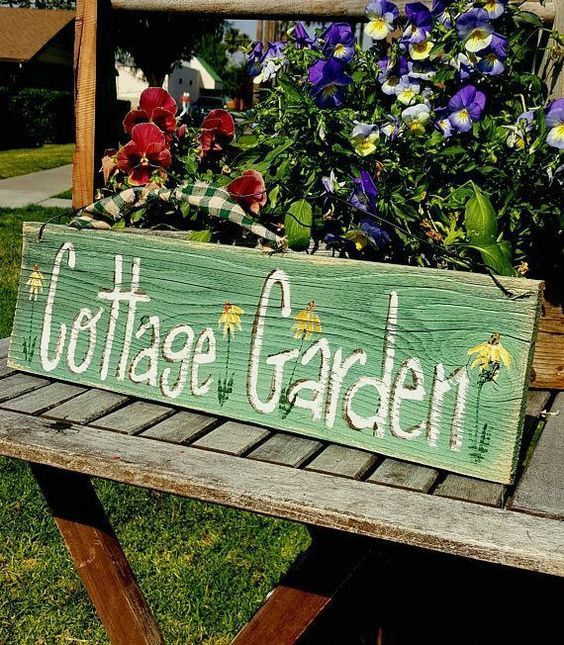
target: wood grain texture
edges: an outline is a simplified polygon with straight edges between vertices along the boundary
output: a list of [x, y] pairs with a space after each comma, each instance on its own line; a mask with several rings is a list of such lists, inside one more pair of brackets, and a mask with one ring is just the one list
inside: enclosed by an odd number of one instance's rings
[[544, 300], [541, 317], [539, 321], [539, 331], [535, 347], [533, 369], [531, 375], [531, 387], [539, 388], [564, 389], [564, 313], [562, 300], [558, 303]]
[[[248, 249], [196, 244], [170, 237], [110, 232], [79, 231], [49, 224], [38, 242], [38, 224], [26, 224], [23, 267], [9, 365], [64, 380], [301, 434], [320, 440], [375, 452], [494, 481], [509, 482], [514, 471], [524, 412], [524, 402], [542, 283], [521, 279], [501, 279], [506, 287], [522, 297], [509, 299], [488, 276], [288, 254], [268, 255]], [[503, 367], [495, 384], [479, 385], [479, 369], [469, 367], [469, 348], [486, 343], [496, 331], [513, 358], [511, 369]], [[36, 262], [45, 280], [43, 292], [30, 301], [27, 282]], [[234, 305], [241, 308], [241, 328], [225, 328]], [[303, 321], [318, 315], [319, 324], [308, 337]], [[216, 332], [221, 314], [224, 330]], [[63, 333], [60, 352], [55, 340]], [[32, 357], [25, 349], [38, 347]], [[42, 324], [49, 310], [49, 324]]]
[[322, 448], [322, 444], [320, 442], [305, 438], [281, 433], [275, 433], [263, 443], [249, 453], [248, 458], [255, 459], [275, 464], [289, 466], [296, 468], [303, 464]]
[[[360, 18], [365, 16], [366, 0], [339, 0], [329, 3], [324, 0], [310, 0], [304, 3], [297, 0], [206, 0], [205, 7], [205, 13], [219, 15], [227, 18], [238, 17], [285, 17], [289, 18], [308, 17], [331, 18], [337, 17], [352, 18]], [[190, 13], [202, 13], [204, 8], [201, 2], [194, 0], [112, 0], [113, 9], [126, 10], [181, 12]], [[536, 1], [521, 3], [524, 9], [540, 16], [544, 21], [551, 22], [554, 18], [554, 3], [550, 2], [544, 6]], [[403, 9], [409, 0], [398, 0], [395, 4]]]
[[89, 478], [84, 475], [35, 464], [32, 470], [85, 586], [112, 643], [116, 645], [160, 645], [165, 644], [158, 627], [145, 600], [125, 555], [100, 503]]
[[270, 433], [267, 429], [231, 421], [221, 425], [193, 443], [195, 447], [211, 450], [233, 455], [242, 455], [250, 450], [259, 443], [268, 437]]
[[564, 519], [564, 393], [560, 393], [556, 398], [551, 408], [552, 415], [548, 416], [546, 424], [541, 434], [528, 466], [517, 486], [515, 493], [509, 504], [510, 508], [535, 514]]
[[45, 386], [50, 383], [47, 379], [35, 377], [31, 377], [27, 374], [16, 373], [0, 381], [0, 401], [5, 401]]
[[173, 414], [173, 410], [167, 407], [143, 401], [135, 401], [126, 406], [115, 411], [93, 422], [95, 426], [106, 429], [129, 434], [135, 434]]
[[375, 455], [362, 451], [334, 444], [330, 444], [306, 466], [306, 469], [324, 473], [356, 479], [360, 479], [376, 462], [377, 458]]
[[435, 491], [436, 495], [478, 503], [496, 507], [502, 507], [504, 498], [505, 487], [499, 484], [479, 480], [462, 476], [449, 474], [437, 487]]
[[4, 359], [7, 357], [9, 348], [9, 338], [3, 338], [5, 339], [0, 339], [0, 359]]
[[[554, 99], [560, 98], [564, 96], [564, 62], [561, 55], [557, 54], [559, 45], [555, 39], [550, 39], [548, 43], [548, 47], [545, 52], [541, 66], [541, 74], [548, 86], [550, 97]], [[556, 0], [554, 4], [555, 9], [552, 28], [561, 35], [564, 33], [564, 2], [561, 0]]]
[[380, 538], [473, 558], [556, 575], [564, 575], [564, 532], [559, 521], [395, 488], [351, 480], [249, 460], [241, 467], [240, 458], [204, 450], [76, 425], [65, 431], [57, 430], [49, 420], [2, 410], [0, 414], [0, 454], [229, 506], [315, 525]]
[[144, 431], [140, 434], [144, 437], [148, 437], [174, 443], [186, 443], [196, 439], [210, 428], [217, 424], [218, 420], [214, 417], [188, 412], [178, 412]]
[[83, 393], [86, 389], [65, 383], [56, 382], [40, 389], [12, 399], [4, 403], [3, 407], [14, 411], [32, 414], [37, 414], [42, 413]]
[[71, 423], [86, 424], [90, 423], [103, 416], [108, 414], [128, 401], [127, 397], [118, 394], [96, 389], [88, 389], [86, 392], [66, 402], [59, 405], [48, 411], [45, 415], [50, 417], [67, 421]]
[[439, 474], [436, 470], [430, 468], [392, 459], [385, 459], [383, 462], [366, 481], [413, 490], [425, 493], [429, 491], [435, 482]]

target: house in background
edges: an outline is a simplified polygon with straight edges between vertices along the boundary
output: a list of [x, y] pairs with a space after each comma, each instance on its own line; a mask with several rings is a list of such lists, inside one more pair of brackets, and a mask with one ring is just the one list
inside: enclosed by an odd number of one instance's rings
[[[223, 81], [211, 66], [200, 57], [194, 57], [188, 62], [183, 62], [166, 77], [162, 86], [173, 96], [180, 108], [183, 93], [189, 93], [192, 104], [202, 95], [211, 96], [221, 96], [223, 89]], [[130, 102], [132, 107], [137, 107], [139, 96], [148, 85], [141, 71], [118, 63], [117, 90], [118, 99]]]
[[30, 87], [72, 91], [73, 75], [74, 12], [63, 10], [49, 10], [0, 7], [0, 86], [23, 88]]

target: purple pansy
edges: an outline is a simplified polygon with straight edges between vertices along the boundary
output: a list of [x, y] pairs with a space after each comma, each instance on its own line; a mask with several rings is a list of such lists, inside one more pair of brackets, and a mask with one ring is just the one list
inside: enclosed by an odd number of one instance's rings
[[480, 53], [480, 58], [477, 64], [477, 69], [487, 75], [495, 76], [501, 74], [505, 69], [503, 61], [507, 58], [507, 53], [508, 43], [507, 39], [498, 34], [494, 33], [489, 47]]
[[560, 98], [553, 101], [548, 107], [546, 115], [546, 125], [549, 130], [546, 140], [547, 144], [560, 150], [564, 149], [564, 98]]
[[355, 51], [355, 38], [350, 24], [346, 23], [333, 23], [325, 30], [321, 37], [323, 43], [323, 52], [325, 56], [330, 56], [343, 62], [347, 63], [353, 58]]
[[373, 242], [378, 249], [382, 249], [391, 243], [391, 239], [388, 233], [378, 225], [373, 218], [369, 216], [366, 216], [361, 219], [360, 226], [361, 231]]
[[316, 103], [319, 107], [339, 107], [343, 101], [345, 87], [352, 82], [352, 78], [345, 73], [345, 65], [334, 58], [326, 60], [320, 60], [313, 64], [309, 69], [309, 81], [312, 85], [312, 94], [314, 95]]
[[453, 128], [448, 118], [448, 109], [444, 107], [434, 109], [435, 119], [434, 126], [443, 136], [446, 139], [450, 138], [454, 133]]
[[474, 8], [460, 15], [456, 22], [456, 27], [459, 37], [465, 41], [464, 44], [466, 50], [473, 53], [483, 50], [490, 45], [492, 39], [493, 29], [486, 11], [480, 8]]
[[472, 75], [475, 71], [475, 69], [472, 62], [464, 53], [460, 52], [456, 57], [449, 62], [457, 71], [458, 79], [462, 81], [465, 80]]
[[486, 100], [485, 94], [477, 89], [472, 85], [467, 85], [457, 92], [450, 100], [448, 104], [449, 112], [448, 119], [454, 129], [463, 132], [471, 130], [473, 123], [479, 120], [484, 109]]
[[506, 141], [508, 147], [520, 150], [524, 149], [530, 134], [535, 128], [535, 120], [533, 111], [529, 110], [520, 114], [513, 126], [504, 126], [510, 131]]
[[248, 55], [248, 65], [247, 69], [249, 76], [257, 76], [260, 72], [262, 68], [262, 62], [264, 50], [264, 46], [262, 42], [255, 42], [252, 49]]
[[381, 71], [378, 75], [378, 81], [381, 83], [383, 92], [388, 95], [394, 95], [396, 92], [396, 87], [400, 81], [400, 78], [409, 73], [409, 64], [407, 58], [400, 56], [394, 63], [387, 57], [378, 61], [378, 66]]
[[366, 12], [368, 19], [368, 23], [365, 28], [365, 33], [374, 40], [384, 40], [395, 28], [394, 23], [399, 16], [399, 12], [396, 5], [386, 0], [376, 0], [366, 7]]
[[433, 22], [431, 12], [425, 5], [420, 2], [406, 4], [405, 12], [408, 20], [401, 42], [416, 44], [425, 40], [431, 31], [433, 26]]
[[484, 10], [487, 12], [490, 19], [495, 19], [499, 17], [503, 14], [505, 10], [505, 6], [508, 2], [508, 0], [485, 0], [484, 5]]
[[311, 47], [316, 41], [316, 38], [312, 38], [301, 21], [298, 21], [293, 28], [289, 30], [289, 34], [296, 44], [296, 47], [299, 49]]
[[433, 0], [431, 9], [431, 13], [434, 18], [439, 22], [449, 29], [452, 25], [450, 16], [445, 10], [452, 4], [454, 0]]
[[354, 207], [367, 213], [376, 214], [377, 209], [376, 200], [378, 195], [378, 191], [375, 183], [370, 174], [365, 170], [361, 170], [361, 177], [353, 180], [353, 188], [348, 202]]

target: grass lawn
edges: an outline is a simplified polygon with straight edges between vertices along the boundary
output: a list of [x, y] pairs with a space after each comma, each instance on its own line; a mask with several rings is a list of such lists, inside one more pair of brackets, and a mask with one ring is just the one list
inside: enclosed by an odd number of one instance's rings
[[5, 150], [0, 150], [0, 179], [17, 176], [64, 165], [71, 163], [74, 149], [74, 144], [47, 144], [39, 148], [28, 148]]
[[[294, 524], [96, 479], [95, 486], [164, 634], [166, 643], [191, 644], [227, 644], [256, 610], [266, 595], [309, 540], [305, 528]], [[17, 461], [0, 458], [0, 643], [104, 643], [108, 642], [53, 522], [49, 516], [27, 466]], [[0, 338], [9, 335], [14, 305], [20, 258], [21, 221], [46, 221], [61, 210], [31, 207], [23, 209], [0, 209]]]

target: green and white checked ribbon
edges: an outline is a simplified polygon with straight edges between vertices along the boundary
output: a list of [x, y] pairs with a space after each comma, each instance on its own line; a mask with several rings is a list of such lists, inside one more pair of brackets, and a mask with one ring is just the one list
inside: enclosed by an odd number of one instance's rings
[[284, 249], [285, 239], [277, 235], [245, 213], [243, 209], [233, 200], [225, 189], [212, 186], [201, 181], [171, 189], [167, 188], [149, 189], [142, 187], [129, 188], [109, 197], [97, 201], [81, 210], [77, 216], [71, 221], [70, 225], [76, 228], [85, 228], [108, 229], [130, 211], [151, 202], [158, 200], [173, 204], [179, 204], [185, 202], [193, 206], [205, 209], [211, 216], [229, 221], [251, 232], [261, 238], [272, 242]]

